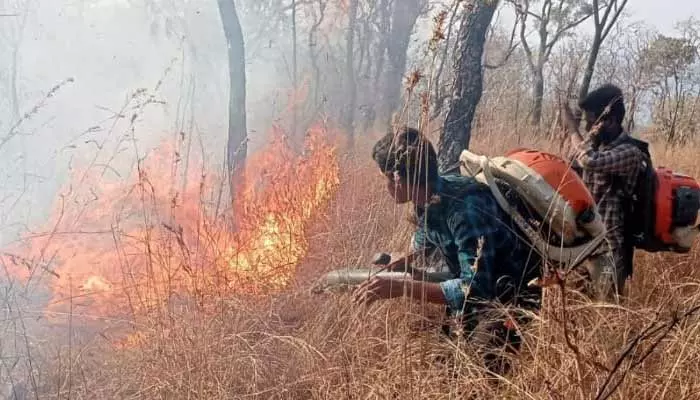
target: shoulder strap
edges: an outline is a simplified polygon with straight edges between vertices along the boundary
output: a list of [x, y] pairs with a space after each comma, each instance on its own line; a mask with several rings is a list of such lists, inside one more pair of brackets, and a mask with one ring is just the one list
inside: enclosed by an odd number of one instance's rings
[[[649, 146], [648, 142], [625, 135], [625, 136], [620, 143], [625, 143], [630, 144], [634, 146], [641, 151], [645, 159], [646, 164], [645, 168], [652, 168], [652, 163], [651, 156], [649, 150]], [[625, 197], [630, 197], [635, 193], [626, 193], [624, 190], [627, 181], [616, 175], [611, 175], [610, 177], [613, 187], [618, 191]]]
[[638, 139], [632, 137], [627, 134], [621, 143], [628, 143], [633, 145], [640, 150], [643, 154], [648, 160], [650, 163], [651, 159], [649, 149], [649, 143], [645, 141]]

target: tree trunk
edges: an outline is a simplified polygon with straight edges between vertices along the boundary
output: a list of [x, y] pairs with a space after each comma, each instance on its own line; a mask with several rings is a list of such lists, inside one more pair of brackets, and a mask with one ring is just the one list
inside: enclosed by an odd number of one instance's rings
[[544, 93], [544, 84], [543, 67], [536, 69], [534, 76], [533, 99], [533, 108], [531, 122], [533, 126], [539, 126], [541, 122], [542, 117], [542, 113]]
[[390, 124], [392, 114], [393, 114], [400, 104], [402, 83], [406, 68], [407, 60], [407, 52], [414, 26], [417, 19], [420, 13], [421, 4], [421, 0], [402, 0], [394, 2], [394, 7], [391, 19], [391, 29], [390, 36], [387, 47], [388, 59], [383, 99], [384, 105], [381, 115], [382, 120]]
[[594, 72], [602, 41], [600, 34], [596, 32], [587, 61], [586, 67], [584, 71], [583, 79], [581, 85], [579, 89], [578, 98], [583, 99], [588, 93]]
[[[593, 0], [592, 5], [593, 9], [594, 29], [595, 29], [593, 41], [587, 62], [582, 83], [579, 90], [579, 99], [583, 99], [587, 95], [594, 72], [597, 59], [602, 44], [613, 27], [616, 23], [629, 0], [612, 0], [601, 5], [598, 0]], [[602, 10], [604, 15], [599, 14]]]
[[347, 97], [347, 101], [342, 116], [342, 125], [352, 144], [354, 135], [354, 118], [357, 105], [357, 91], [355, 78], [354, 59], [354, 40], [356, 28], [359, 0], [351, 0], [349, 9], [348, 22], [346, 37], [345, 79], [345, 88], [344, 92]]
[[[374, 56], [375, 69], [372, 78], [373, 87], [378, 90], [382, 87], [384, 75], [384, 70], [390, 35], [390, 4], [389, 0], [380, 0], [377, 12], [379, 16], [378, 27], [378, 40], [375, 47]], [[379, 94], [376, 93], [372, 98], [369, 118], [368, 125], [373, 126], [376, 122], [377, 116], [383, 118], [382, 114], [384, 110], [383, 94], [381, 90]]]
[[383, 74], [386, 54], [388, 46], [390, 33], [390, 13], [389, 6], [390, 8], [389, 0], [380, 0], [378, 8], [379, 20], [378, 25], [379, 35], [378, 33], [379, 38], [378, 43], [375, 49], [375, 61], [376, 65], [374, 78], [374, 86], [379, 88]]
[[439, 144], [439, 150], [438, 159], [441, 172], [445, 173], [459, 167], [459, 154], [469, 146], [472, 121], [482, 94], [483, 86], [483, 74], [482, 59], [486, 34], [497, 6], [498, 1], [486, 0], [474, 0], [464, 16], [464, 20], [459, 30], [458, 43], [453, 64], [455, 78], [452, 88], [452, 95]]
[[292, 80], [294, 97], [293, 98], [294, 103], [292, 109], [292, 122], [291, 135], [296, 142], [298, 133], [298, 114], [297, 110], [298, 104], [298, 82], [297, 39], [297, 18], [296, 14], [297, 8], [296, 0], [292, 0]]
[[[531, 125], [538, 127], [541, 125], [544, 93], [544, 68], [549, 59], [548, 54], [551, 49], [552, 48], [547, 46], [549, 39], [549, 33], [547, 29], [547, 25], [544, 21], [540, 23], [539, 34], [539, 50], [538, 50], [536, 63], [530, 63], [533, 75], [533, 106], [531, 118]], [[541, 14], [544, 16], [549, 14]], [[549, 16], [545, 18], [548, 20]]]
[[321, 98], [320, 94], [321, 86], [321, 70], [319, 64], [319, 57], [318, 30], [325, 18], [326, 3], [319, 1], [319, 13], [318, 18], [313, 21], [308, 33], [308, 42], [310, 62], [313, 73], [313, 100], [313, 109], [314, 115], [320, 111]]
[[18, 79], [17, 74], [19, 51], [19, 43], [16, 43], [12, 51], [11, 67], [10, 76], [10, 94], [12, 116], [13, 120], [12, 123], [16, 123], [20, 118], [20, 108], [18, 91], [17, 82]]
[[440, 57], [440, 62], [434, 77], [434, 83], [433, 98], [432, 102], [434, 107], [432, 117], [437, 117], [442, 111], [445, 99], [443, 95], [443, 91], [444, 89], [441, 80], [442, 74], [448, 57], [449, 51], [454, 49], [450, 42], [452, 34], [454, 23], [460, 7], [460, 4], [456, 2], [452, 11], [447, 27], [447, 31], [443, 43], [442, 55]]
[[246, 101], [245, 49], [241, 27], [233, 0], [217, 0], [224, 33], [226, 37], [230, 86], [229, 99], [229, 116], [228, 133], [227, 154], [226, 158], [232, 201], [235, 197], [235, 193], [245, 162], [247, 150]]
[[12, 51], [10, 67], [10, 91], [9, 95], [11, 103], [11, 108], [13, 123], [16, 123], [21, 117], [21, 111], [19, 95], [18, 80], [18, 67], [20, 55], [20, 48], [23, 41], [26, 24], [29, 12], [30, 2], [26, 1], [24, 5], [17, 28], [16, 35], [12, 44]]

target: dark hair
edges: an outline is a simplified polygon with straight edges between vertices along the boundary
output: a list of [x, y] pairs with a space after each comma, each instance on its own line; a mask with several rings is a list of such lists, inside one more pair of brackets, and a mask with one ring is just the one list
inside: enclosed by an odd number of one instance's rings
[[620, 88], [612, 84], [605, 84], [591, 92], [584, 98], [579, 101], [579, 108], [582, 110], [592, 114], [597, 119], [603, 117], [610, 117], [622, 125], [625, 115], [625, 110], [623, 94]]
[[418, 130], [404, 126], [396, 133], [389, 133], [379, 140], [373, 147], [372, 156], [382, 172], [386, 174], [396, 172], [401, 178], [422, 184], [432, 184], [438, 180], [438, 171], [437, 156], [433, 145]]

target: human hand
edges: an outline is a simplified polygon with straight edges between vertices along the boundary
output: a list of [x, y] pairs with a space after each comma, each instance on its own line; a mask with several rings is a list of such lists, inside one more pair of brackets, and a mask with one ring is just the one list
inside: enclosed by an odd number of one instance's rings
[[400, 296], [403, 292], [402, 282], [396, 281], [390, 278], [388, 278], [373, 276], [352, 291], [353, 301], [357, 303], [370, 304], [377, 300], [383, 299], [387, 299]]
[[569, 104], [565, 102], [560, 99], [559, 101], [561, 109], [561, 114], [560, 114], [562, 126], [565, 132], [569, 134], [569, 135], [580, 136], [579, 132], [579, 128], [581, 119], [581, 115], [580, 110], [573, 111]]
[[600, 133], [604, 130], [604, 121], [599, 121], [592, 125], [588, 132], [589, 137], [592, 139], [596, 139]]

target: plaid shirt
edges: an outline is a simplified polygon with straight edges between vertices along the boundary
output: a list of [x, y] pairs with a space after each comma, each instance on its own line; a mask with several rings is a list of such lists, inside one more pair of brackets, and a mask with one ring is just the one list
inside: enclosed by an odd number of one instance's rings
[[435, 191], [440, 200], [423, 208], [417, 208], [418, 220], [418, 227], [414, 235], [412, 244], [415, 250], [423, 249], [426, 254], [439, 250], [445, 258], [449, 267], [456, 278], [440, 283], [451, 313], [458, 315], [463, 312], [466, 304], [472, 301], [494, 300], [498, 294], [498, 279], [504, 276], [510, 277], [517, 287], [523, 288], [539, 269], [539, 259], [531, 250], [531, 246], [518, 237], [518, 232], [511, 220], [498, 205], [487, 187], [470, 178], [456, 175], [440, 177]]
[[[632, 144], [624, 141], [629, 136], [624, 132], [609, 144], [602, 144], [595, 148], [590, 137], [574, 149], [572, 156], [572, 163], [582, 169], [584, 182], [591, 192], [598, 205], [598, 210], [608, 231], [607, 237], [609, 245], [613, 249], [621, 248], [624, 239], [623, 228], [625, 213], [623, 202], [623, 193], [631, 193], [639, 174], [643, 168], [644, 156], [642, 152]], [[616, 181], [621, 183], [623, 187], [618, 188], [613, 185]]]

